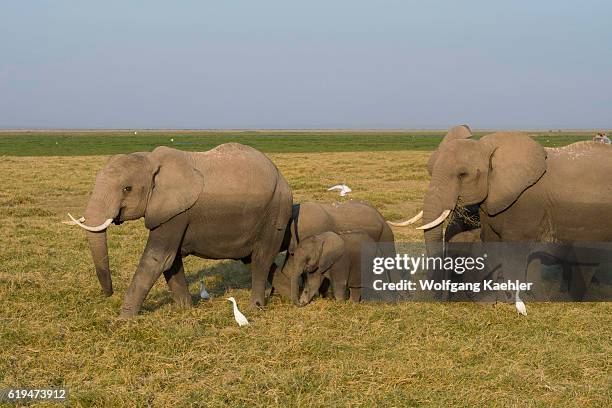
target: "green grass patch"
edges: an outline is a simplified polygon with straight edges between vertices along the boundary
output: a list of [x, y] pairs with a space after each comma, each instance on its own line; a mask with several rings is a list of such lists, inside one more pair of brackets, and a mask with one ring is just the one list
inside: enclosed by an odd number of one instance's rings
[[[222, 143], [236, 142], [251, 146], [266, 153], [356, 152], [413, 150], [418, 151], [430, 151], [436, 149], [446, 131], [262, 131], [164, 131], [126, 131], [13, 131], [0, 132], [0, 155], [23, 156], [75, 156], [106, 155], [139, 151], [150, 151], [159, 146], [169, 146], [186, 151], [206, 151]], [[590, 132], [537, 132], [531, 134], [544, 146], [561, 146], [582, 140], [589, 140], [592, 136]], [[483, 136], [484, 132], [477, 132], [476, 137]]]

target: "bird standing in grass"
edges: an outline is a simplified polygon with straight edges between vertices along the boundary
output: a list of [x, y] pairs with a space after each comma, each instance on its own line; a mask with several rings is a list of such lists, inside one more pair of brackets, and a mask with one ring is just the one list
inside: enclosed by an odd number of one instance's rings
[[527, 316], [527, 310], [525, 305], [523, 301], [520, 299], [519, 294], [519, 290], [517, 289], [516, 293], [515, 302], [515, 306], [519, 314], [526, 316]]
[[208, 300], [210, 299], [210, 295], [209, 294], [206, 290], [203, 280], [201, 280], [200, 283], [200, 298], [204, 300]]
[[239, 326], [244, 326], [249, 325], [249, 323], [246, 317], [240, 312], [238, 308], [234, 297], [230, 297], [226, 299], [231, 302], [232, 302], [233, 306], [233, 311], [235, 319]]

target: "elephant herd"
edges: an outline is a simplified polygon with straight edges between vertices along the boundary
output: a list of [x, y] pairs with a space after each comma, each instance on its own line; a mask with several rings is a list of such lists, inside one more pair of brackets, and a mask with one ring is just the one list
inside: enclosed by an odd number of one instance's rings
[[[383, 256], [394, 256], [394, 234], [380, 213], [369, 203], [351, 200], [340, 204], [310, 203], [294, 204], [290, 186], [276, 167], [264, 154], [250, 147], [235, 143], [227, 143], [205, 152], [186, 152], [161, 146], [152, 151], [112, 156], [98, 174], [83, 217], [70, 222], [86, 230], [95, 270], [104, 294], [109, 297], [113, 292], [105, 230], [111, 225], [143, 217], [149, 233], [146, 245], [124, 299], [120, 315], [128, 318], [137, 314], [155, 281], [163, 274], [175, 301], [182, 305], [192, 305], [182, 260], [187, 254], [210, 259], [236, 259], [252, 265], [251, 303], [263, 307], [267, 281], [281, 295], [300, 305], [305, 305], [318, 293], [326, 295], [330, 286], [336, 299], [360, 300], [360, 262], [363, 248], [389, 252]], [[451, 129], [430, 158], [427, 167], [431, 177], [421, 214], [406, 222], [392, 225], [406, 226], [424, 218], [423, 228], [428, 255], [440, 252], [445, 240], [477, 239], [486, 242], [541, 242], [612, 241], [612, 148], [603, 144], [580, 142], [561, 148], [544, 148], [524, 134], [509, 132], [494, 133], [475, 140], [468, 126], [462, 125]], [[287, 255], [284, 264], [278, 267], [273, 263], [278, 254], [285, 251]], [[465, 221], [466, 213], [478, 219], [479, 229]], [[527, 264], [514, 264], [515, 268], [526, 270]]]

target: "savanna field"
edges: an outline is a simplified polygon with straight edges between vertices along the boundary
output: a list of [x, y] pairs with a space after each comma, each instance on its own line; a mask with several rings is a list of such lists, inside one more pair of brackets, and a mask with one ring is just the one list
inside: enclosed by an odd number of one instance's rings
[[[263, 311], [249, 307], [250, 272], [237, 261], [210, 261], [192, 257], [185, 258], [185, 270], [194, 302], [198, 300], [198, 281], [203, 278], [213, 298], [188, 310], [175, 306], [163, 278], [156, 283], [137, 318], [128, 321], [117, 318], [121, 302], [144, 247], [147, 233], [142, 220], [109, 227], [109, 252], [115, 295], [102, 297], [83, 230], [62, 224], [67, 212], [81, 216], [96, 174], [111, 154], [150, 150], [161, 144], [185, 150], [205, 150], [227, 141], [243, 142], [264, 151], [277, 165], [293, 189], [295, 202], [345, 200], [325, 188], [343, 182], [352, 188], [351, 198], [371, 201], [388, 220], [404, 219], [419, 212], [428, 183], [426, 161], [441, 139], [443, 132], [128, 132], [1, 132], [0, 133], [0, 389], [67, 387], [71, 406], [399, 406], [610, 406], [612, 402], [612, 303], [531, 303], [528, 317], [518, 317], [513, 304], [486, 306], [468, 303], [342, 303], [321, 298], [301, 309], [276, 296]], [[552, 132], [533, 134], [545, 146], [560, 146], [579, 140], [591, 139], [592, 133]], [[252, 325], [240, 328], [236, 325], [226, 296], [234, 296]], [[411, 228], [394, 228], [397, 241], [422, 241], [422, 233]]]

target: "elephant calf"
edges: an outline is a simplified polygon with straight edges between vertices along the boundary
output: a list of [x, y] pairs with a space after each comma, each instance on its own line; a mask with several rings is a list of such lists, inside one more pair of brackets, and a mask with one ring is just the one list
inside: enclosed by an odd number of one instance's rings
[[[376, 244], [377, 250], [382, 256], [395, 257], [395, 249], [393, 232], [378, 210], [368, 202], [352, 200], [341, 203], [322, 203], [308, 202], [294, 205], [290, 222], [287, 227], [285, 237], [281, 251], [287, 251], [287, 262], [292, 262], [291, 259], [295, 256], [298, 246], [309, 238], [329, 232], [344, 236], [350, 233], [359, 233], [368, 237]], [[275, 271], [269, 275], [269, 280], [274, 288], [279, 294], [292, 300], [294, 304], [299, 305], [299, 291], [301, 273], [289, 275], [288, 270], [285, 266], [281, 271]]]
[[[304, 287], [300, 297], [298, 305], [303, 306], [309, 303], [318, 292], [325, 297], [330, 283], [336, 300], [346, 300], [346, 293], [348, 289], [352, 301], [359, 302], [361, 295], [361, 271], [362, 251], [368, 251], [371, 260], [376, 254], [376, 242], [364, 232], [351, 232], [340, 234], [332, 232], [326, 232], [302, 240], [295, 250], [294, 255], [289, 258], [283, 269], [282, 273], [290, 277], [305, 275]], [[369, 256], [363, 253], [365, 260]]]

